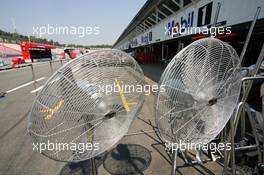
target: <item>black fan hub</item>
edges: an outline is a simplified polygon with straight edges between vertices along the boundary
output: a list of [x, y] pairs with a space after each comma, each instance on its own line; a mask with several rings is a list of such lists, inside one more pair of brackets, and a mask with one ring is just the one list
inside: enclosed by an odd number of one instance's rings
[[217, 98], [213, 98], [208, 101], [208, 106], [212, 106], [217, 103]]
[[111, 111], [107, 113], [104, 117], [105, 119], [109, 119], [113, 118], [116, 114], [116, 112], [115, 111]]

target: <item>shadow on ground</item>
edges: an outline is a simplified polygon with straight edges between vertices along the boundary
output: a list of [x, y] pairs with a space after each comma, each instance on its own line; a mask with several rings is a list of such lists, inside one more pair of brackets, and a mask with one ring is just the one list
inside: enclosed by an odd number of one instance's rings
[[[83, 161], [76, 163], [67, 163], [62, 169], [60, 173], [60, 175], [73, 175], [71, 174], [78, 175], [92, 175], [92, 164], [91, 159]], [[102, 165], [103, 161], [103, 157], [106, 155], [104, 154], [101, 155], [94, 158], [95, 159], [95, 163], [97, 168], [101, 165]]]
[[118, 175], [131, 174], [129, 175], [136, 174], [140, 174], [142, 175], [144, 170], [146, 170], [150, 164], [151, 160], [151, 155], [150, 151], [146, 148], [140, 145], [132, 144], [119, 144], [119, 145], [107, 154], [103, 163], [105, 170], [109, 173], [113, 175]]

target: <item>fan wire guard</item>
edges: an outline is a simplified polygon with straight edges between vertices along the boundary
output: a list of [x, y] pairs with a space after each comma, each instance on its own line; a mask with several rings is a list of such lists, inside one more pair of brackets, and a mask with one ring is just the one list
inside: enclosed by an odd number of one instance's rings
[[185, 144], [189, 149], [208, 143], [218, 135], [230, 118], [237, 104], [240, 93], [241, 83], [240, 63], [238, 55], [232, 47], [226, 43], [214, 38], [206, 38], [194, 42], [186, 47], [177, 54], [168, 65], [163, 73], [159, 83], [159, 91], [156, 97], [156, 108], [155, 119], [161, 137], [165, 142], [177, 144]]
[[[50, 150], [46, 149], [41, 153], [52, 159], [63, 161], [76, 162], [92, 158], [106, 151], [118, 142], [127, 132], [129, 127], [136, 116], [139, 112], [144, 102], [144, 92], [134, 90], [122, 92], [125, 85], [136, 86], [145, 86], [145, 81], [143, 73], [136, 61], [130, 55], [118, 50], [103, 50], [92, 52], [81, 56], [69, 62], [62, 67], [47, 81], [42, 89], [37, 96], [32, 107], [29, 117], [28, 130], [33, 139], [34, 144], [43, 144], [47, 145], [53, 143], [61, 146]], [[75, 150], [74, 145], [78, 146]]]

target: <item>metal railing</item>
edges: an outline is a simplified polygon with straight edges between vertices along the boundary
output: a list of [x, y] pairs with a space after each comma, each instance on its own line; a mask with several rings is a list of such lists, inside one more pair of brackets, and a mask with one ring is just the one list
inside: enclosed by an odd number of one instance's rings
[[8, 68], [0, 69], [0, 96], [4, 97], [3, 96], [8, 93], [8, 90], [24, 84], [33, 81], [35, 82], [36, 80], [44, 77], [46, 78], [50, 77], [53, 73], [70, 60], [53, 60], [55, 61], [50, 61], [33, 63], [18, 65], [14, 68]]

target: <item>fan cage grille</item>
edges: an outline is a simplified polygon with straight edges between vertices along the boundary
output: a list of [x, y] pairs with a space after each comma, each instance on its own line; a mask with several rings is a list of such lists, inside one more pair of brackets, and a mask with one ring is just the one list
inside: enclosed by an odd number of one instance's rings
[[[98, 155], [106, 151], [119, 141], [126, 133], [129, 127], [143, 105], [144, 99], [144, 92], [133, 91], [124, 93], [118, 89], [114, 92], [113, 88], [117, 83], [120, 87], [123, 85], [138, 85], [145, 86], [145, 81], [143, 72], [137, 63], [132, 57], [121, 51], [117, 50], [103, 50], [89, 53], [81, 56], [69, 62], [59, 69], [46, 83], [35, 99], [29, 117], [28, 126], [28, 130], [32, 137], [34, 143], [44, 143], [65, 144], [69, 147], [50, 150], [45, 149], [42, 153], [52, 159], [71, 162], [89, 159]], [[89, 149], [73, 150], [68, 146], [75, 145], [80, 146], [80, 143], [88, 145]], [[122, 94], [129, 105], [129, 111], [124, 106], [124, 102], [121, 98]], [[98, 143], [98, 147], [95, 147], [95, 143]], [[112, 86], [112, 91], [106, 91], [110, 89]]]
[[194, 42], [186, 47], [178, 53], [168, 65], [163, 73], [159, 83], [159, 91], [155, 101], [156, 108], [155, 119], [161, 137], [166, 143], [187, 144], [190, 148], [208, 143], [216, 137], [224, 127], [230, 118], [237, 104], [240, 93], [241, 84], [240, 61], [236, 52], [231, 46], [224, 42], [213, 38], [206, 38]]

